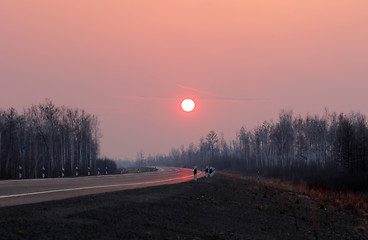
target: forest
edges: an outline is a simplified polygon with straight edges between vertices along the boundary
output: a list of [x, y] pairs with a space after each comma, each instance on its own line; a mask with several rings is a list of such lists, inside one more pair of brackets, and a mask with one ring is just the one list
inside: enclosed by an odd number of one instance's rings
[[[89, 114], [82, 110], [65, 107], [56, 107], [51, 100], [46, 100], [46, 102], [38, 105], [33, 105], [25, 110], [20, 115], [13, 107], [5, 111], [0, 110], [0, 179], [29, 178], [52, 177], [71, 176], [80, 175], [97, 174], [97, 170], [100, 132], [98, 118], [94, 115]], [[104, 163], [108, 160], [100, 160]], [[100, 170], [105, 172], [105, 169]]]
[[348, 176], [364, 176], [358, 181], [368, 181], [368, 126], [366, 116], [360, 113], [340, 114], [330, 112], [326, 109], [323, 116], [316, 115], [298, 116], [294, 117], [292, 110], [281, 110], [277, 121], [265, 121], [252, 130], [241, 127], [233, 140], [226, 141], [223, 134], [218, 135], [215, 131], [211, 131], [205, 136], [201, 138], [198, 145], [192, 143], [187, 147], [174, 148], [167, 154], [150, 155], [145, 159], [141, 157], [136, 160], [148, 165], [163, 165], [187, 167], [191, 168], [196, 165], [202, 169], [206, 166], [213, 166], [217, 169], [225, 169], [246, 174], [255, 174], [259, 171], [264, 175], [274, 177], [291, 179], [305, 175], [339, 173]]
[[[265, 121], [253, 129], [240, 128], [233, 140], [225, 140], [224, 135], [211, 131], [205, 136], [201, 137], [198, 144], [191, 143], [188, 147], [173, 148], [168, 154], [149, 155], [146, 159], [143, 154], [139, 152], [136, 164], [140, 166], [146, 165], [155, 166], [174, 166], [191, 168], [195, 165], [202, 169], [206, 166], [213, 166], [218, 169], [253, 175], [260, 171], [261, 175], [282, 178], [304, 177], [302, 175], [319, 174], [343, 173], [349, 176], [355, 175], [364, 176], [358, 180], [368, 182], [368, 125], [366, 116], [360, 113], [341, 114], [331, 113], [326, 109], [323, 115], [294, 116], [292, 110], [281, 110], [277, 121]], [[98, 159], [99, 149], [99, 141], [101, 134], [97, 117], [82, 110], [65, 107], [56, 107], [49, 99], [45, 102], [26, 109], [20, 114], [13, 108], [4, 111], [0, 109], [0, 179], [55, 177], [106, 174], [106, 166], [109, 173], [115, 173], [117, 165], [112, 159]]]

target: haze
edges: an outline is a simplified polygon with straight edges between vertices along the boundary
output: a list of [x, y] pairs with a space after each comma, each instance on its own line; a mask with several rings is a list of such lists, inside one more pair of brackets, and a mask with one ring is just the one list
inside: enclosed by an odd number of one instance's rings
[[[101, 123], [101, 155], [114, 158], [135, 159], [137, 152], [148, 154], [167, 153], [171, 148], [197, 141], [211, 130], [224, 134], [226, 139], [233, 138], [242, 125], [251, 128], [264, 121], [276, 117], [281, 109], [293, 109], [295, 114], [322, 113], [325, 107], [338, 112], [360, 111], [367, 115], [368, 70], [367, 66], [368, 48], [368, 2], [343, 0], [300, 0], [268, 1], [258, 0], [200, 1], [196, 0], [170, 1], [9, 1], [0, 2], [0, 108], [4, 110], [14, 106], [20, 113], [24, 107], [43, 102], [45, 98], [53, 99], [54, 104], [80, 108], [97, 115]], [[186, 114], [180, 107], [180, 102], [185, 98], [193, 98], [196, 102], [196, 110]]]

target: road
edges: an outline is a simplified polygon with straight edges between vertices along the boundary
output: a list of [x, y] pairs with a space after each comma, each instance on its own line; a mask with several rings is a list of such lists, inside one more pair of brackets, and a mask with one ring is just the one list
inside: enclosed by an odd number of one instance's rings
[[[157, 172], [151, 172], [111, 175], [105, 175], [84, 177], [64, 178], [36, 179], [12, 180], [8, 180], [0, 181], [0, 207], [34, 203], [46, 201], [63, 199], [85, 195], [116, 191], [160, 185], [171, 184], [193, 180], [193, 170], [191, 169], [168, 167], [159, 167]], [[198, 177], [205, 175], [200, 171]]]

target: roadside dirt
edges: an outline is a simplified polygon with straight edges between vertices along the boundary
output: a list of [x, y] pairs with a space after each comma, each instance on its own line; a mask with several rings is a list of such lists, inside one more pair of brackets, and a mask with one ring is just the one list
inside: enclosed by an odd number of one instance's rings
[[367, 222], [361, 217], [354, 216], [352, 212], [321, 206], [304, 194], [267, 187], [230, 175], [216, 174], [214, 178], [208, 179], [204, 178], [194, 181], [178, 184], [93, 195], [64, 200], [11, 207], [0, 208], [0, 239], [314, 239], [368, 239]]

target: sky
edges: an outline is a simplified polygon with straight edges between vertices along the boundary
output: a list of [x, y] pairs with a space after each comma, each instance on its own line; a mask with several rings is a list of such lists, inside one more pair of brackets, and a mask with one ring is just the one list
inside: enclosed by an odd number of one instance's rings
[[[280, 109], [292, 109], [295, 115], [322, 114], [326, 107], [331, 111], [342, 112], [359, 111], [368, 116], [368, 1], [364, 0], [225, 0], [175, 0], [105, 1], [83, 0], [58, 1], [36, 0], [30, 1], [2, 0], [0, 4], [0, 110], [14, 107], [19, 111], [32, 105], [42, 103], [49, 97], [55, 105], [83, 109], [98, 116], [102, 133], [100, 154], [110, 158], [135, 160], [138, 151], [145, 154], [168, 153], [171, 148], [195, 144], [211, 130], [224, 134], [225, 140], [233, 139], [242, 126], [251, 129], [266, 120], [277, 119]], [[193, 98], [197, 104], [194, 112], [186, 113], [179, 107], [183, 98]]]

